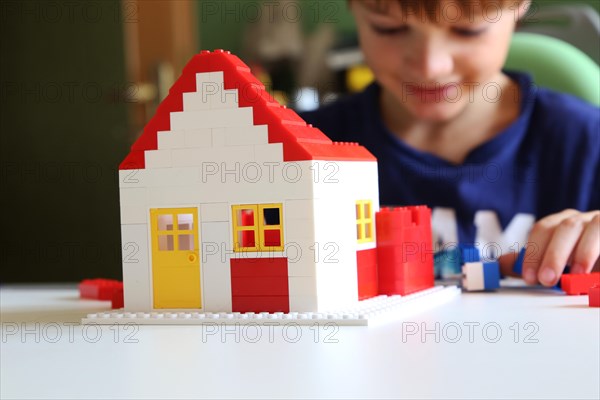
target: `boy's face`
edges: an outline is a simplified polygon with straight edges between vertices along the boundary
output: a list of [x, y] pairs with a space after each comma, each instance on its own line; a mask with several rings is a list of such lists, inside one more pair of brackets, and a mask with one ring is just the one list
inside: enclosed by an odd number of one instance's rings
[[415, 118], [435, 122], [447, 121], [458, 115], [469, 104], [496, 98], [497, 92], [494, 82], [499, 80], [516, 21], [527, 9], [527, 2], [503, 8], [488, 6], [486, 12], [474, 4], [469, 11], [463, 11], [451, 2], [443, 2], [434, 23], [424, 13], [404, 15], [397, 1], [385, 1], [388, 10], [384, 13], [378, 13], [360, 1], [352, 0], [351, 8], [356, 20], [362, 50], [366, 60], [386, 94], [402, 104]]

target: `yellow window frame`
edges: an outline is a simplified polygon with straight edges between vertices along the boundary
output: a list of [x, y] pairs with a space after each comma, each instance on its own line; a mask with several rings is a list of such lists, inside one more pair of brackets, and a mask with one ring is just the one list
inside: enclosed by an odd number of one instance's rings
[[[258, 219], [259, 223], [259, 246], [262, 251], [283, 251], [284, 246], [283, 235], [283, 226], [282, 203], [272, 203], [270, 204], [262, 204], [258, 205], [259, 217]], [[279, 224], [275, 225], [264, 225], [264, 209], [277, 209], [279, 214]], [[264, 232], [266, 230], [275, 230], [279, 232], [279, 240], [280, 246], [266, 246], [264, 242], [265, 235]]]
[[357, 200], [356, 203], [356, 215], [357, 237], [357, 243], [366, 243], [374, 241], [373, 213], [372, 200]]
[[[232, 208], [233, 238], [234, 252], [249, 251], [258, 251], [259, 247], [259, 241], [258, 216], [258, 205], [250, 205], [233, 205]], [[254, 231], [255, 246], [242, 246], [238, 238], [239, 234], [244, 231]], [[245, 210], [252, 210], [254, 218], [254, 225], [241, 226], [241, 221], [238, 220], [238, 212]]]
[[[150, 209], [152, 217], [156, 219], [156, 226], [155, 230], [156, 236], [156, 244], [152, 244], [156, 247], [155, 251], [163, 252], [180, 251], [179, 240], [180, 242], [180, 236], [187, 235], [192, 235], [194, 239], [194, 250], [198, 250], [198, 238], [196, 232], [197, 227], [193, 225], [191, 230], [187, 229], [179, 229], [179, 215], [183, 215], [188, 214], [192, 215], [192, 224], [197, 223], [198, 219], [196, 208], [162, 208], [158, 209]], [[158, 221], [159, 217], [165, 215], [171, 215], [172, 219], [172, 230], [160, 230], [158, 226]], [[173, 250], [161, 250], [158, 245], [160, 237], [171, 236], [173, 241]]]
[[[283, 251], [284, 246], [283, 233], [283, 226], [282, 203], [269, 203], [267, 204], [256, 204], [232, 205], [233, 244], [234, 252], [249, 252], [254, 251], [258, 252], [277, 251]], [[244, 210], [252, 210], [254, 217], [254, 224], [250, 226], [241, 226], [238, 222], [238, 212]], [[264, 220], [264, 209], [278, 209], [279, 215], [279, 224], [275, 225], [265, 225]], [[279, 231], [279, 240], [280, 246], [266, 246], [264, 239], [265, 230]], [[254, 231], [255, 246], [242, 246], [238, 239], [239, 234], [244, 231]]]

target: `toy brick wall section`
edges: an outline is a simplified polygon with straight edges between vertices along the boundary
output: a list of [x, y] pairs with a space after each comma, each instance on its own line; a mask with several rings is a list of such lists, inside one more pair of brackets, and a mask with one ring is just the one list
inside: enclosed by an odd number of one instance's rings
[[145, 150], [145, 168], [172, 168], [196, 166], [209, 162], [218, 162], [225, 159], [224, 151], [229, 156], [234, 155], [238, 162], [254, 162], [253, 145], [268, 145], [268, 135], [267, 126], [263, 125], [254, 126], [251, 106], [238, 108], [237, 99], [237, 90], [224, 90], [223, 72], [213, 72], [209, 73], [196, 73], [197, 92], [183, 93], [183, 111], [170, 112], [170, 131], [158, 131], [158, 150]]
[[377, 248], [367, 250], [357, 251], [357, 263], [358, 295], [359, 300], [367, 299], [376, 296], [378, 292], [377, 257]]
[[433, 256], [431, 227], [430, 223], [431, 215], [431, 210], [424, 206], [411, 206], [413, 207], [383, 208], [376, 214], [378, 278], [379, 278], [379, 294], [392, 295], [396, 294], [405, 295], [434, 286]]

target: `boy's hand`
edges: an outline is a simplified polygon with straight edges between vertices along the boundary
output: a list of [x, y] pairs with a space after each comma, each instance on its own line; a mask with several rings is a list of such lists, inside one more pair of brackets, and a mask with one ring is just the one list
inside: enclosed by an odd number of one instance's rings
[[[600, 211], [581, 212], [569, 209], [556, 214], [550, 215], [538, 221], [533, 227], [528, 239], [523, 265], [523, 278], [527, 284], [535, 284], [539, 282], [545, 286], [554, 286], [560, 278], [566, 265], [570, 265], [570, 273], [589, 273], [599, 261], [600, 251]], [[499, 261], [503, 272], [511, 269], [517, 256], [513, 254], [502, 257]]]

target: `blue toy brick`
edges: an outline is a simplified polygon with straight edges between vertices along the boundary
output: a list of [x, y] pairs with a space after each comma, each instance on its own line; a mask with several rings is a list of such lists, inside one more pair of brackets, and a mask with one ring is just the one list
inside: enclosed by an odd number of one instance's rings
[[492, 290], [500, 288], [500, 270], [499, 265], [497, 261], [492, 261], [494, 262], [489, 262], [483, 263], [483, 267], [484, 287], [485, 290]]
[[524, 258], [525, 254], [525, 248], [523, 248], [520, 252], [515, 263], [513, 267], [513, 271], [515, 274], [522, 275], [522, 271]]
[[459, 244], [459, 247], [461, 256], [460, 265], [470, 262], [480, 262], [480, 255], [479, 251], [475, 246], [471, 245], [463, 244]]

